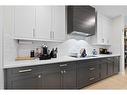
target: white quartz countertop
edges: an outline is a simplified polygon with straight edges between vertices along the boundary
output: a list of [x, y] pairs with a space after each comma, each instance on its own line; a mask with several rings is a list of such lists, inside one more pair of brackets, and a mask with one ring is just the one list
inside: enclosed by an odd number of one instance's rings
[[11, 62], [7, 65], [4, 65], [4, 68], [12, 68], [16, 67], [31, 66], [37, 65], [50, 64], [54, 63], [67, 62], [72, 61], [85, 60], [92, 59], [103, 58], [108, 57], [121, 56], [118, 54], [105, 55], [107, 54], [103, 55], [105, 54], [101, 55], [96, 55], [96, 57], [91, 57], [77, 58], [66, 56], [55, 58], [54, 58], [47, 60], [32, 60], [18, 61]]

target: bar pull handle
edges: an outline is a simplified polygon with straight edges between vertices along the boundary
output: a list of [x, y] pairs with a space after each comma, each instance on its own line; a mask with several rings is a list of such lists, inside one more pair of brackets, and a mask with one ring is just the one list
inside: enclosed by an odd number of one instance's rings
[[92, 78], [88, 79], [91, 81], [95, 79], [93, 76]]
[[19, 73], [31, 72], [33, 70], [31, 69], [28, 69], [24, 70], [19, 70]]
[[68, 65], [66, 64], [61, 64], [60, 67], [64, 67]]
[[90, 71], [94, 70], [96, 68], [89, 68]]
[[33, 37], [35, 37], [35, 28], [33, 28]]
[[62, 74], [65, 72], [61, 71], [61, 75]]
[[41, 78], [43, 76], [39, 75], [38, 74], [38, 78]]
[[63, 72], [66, 73], [65, 69]]

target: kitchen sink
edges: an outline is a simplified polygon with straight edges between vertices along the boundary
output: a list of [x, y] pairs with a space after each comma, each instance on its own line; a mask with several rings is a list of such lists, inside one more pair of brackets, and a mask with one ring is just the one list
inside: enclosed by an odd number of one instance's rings
[[72, 56], [70, 57], [79, 58], [88, 58], [95, 57], [99, 57], [96, 55], [89, 55], [84, 57], [82, 57]]
[[99, 56], [93, 55], [88, 56], [90, 55], [86, 56], [87, 57], [97, 57]]

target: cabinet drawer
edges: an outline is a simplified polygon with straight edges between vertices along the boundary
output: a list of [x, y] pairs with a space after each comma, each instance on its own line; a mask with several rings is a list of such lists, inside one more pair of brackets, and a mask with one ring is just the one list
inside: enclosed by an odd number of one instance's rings
[[76, 62], [70, 62], [66, 63], [60, 63], [59, 66], [61, 69], [76, 69]]
[[28, 74], [27, 76], [23, 76], [23, 75], [19, 77], [15, 77], [8, 79], [6, 87], [8, 89], [41, 89], [42, 87], [42, 82], [41, 77], [42, 77], [41, 73], [36, 73], [32, 74]]
[[7, 71], [7, 75], [10, 75], [7, 77], [16, 76], [25, 75], [26, 74], [27, 75], [31, 73], [41, 72], [41, 68], [43, 67], [39, 66], [27, 66], [29, 67], [24, 67], [12, 68], [5, 70]]
[[53, 72], [60, 71], [60, 67], [58, 66], [61, 64], [57, 63], [52, 63], [54, 64], [49, 64], [43, 65], [43, 71], [44, 73]]
[[88, 69], [88, 75], [91, 77], [95, 75], [99, 75], [99, 68], [100, 70], [99, 65], [94, 65], [96, 66], [90, 67]]
[[97, 65], [91, 65], [86, 68], [88, 72], [87, 71], [88, 76], [88, 80], [87, 81], [91, 83], [92, 82], [98, 80], [100, 75], [99, 72], [100, 74], [99, 70], [100, 72], [99, 68], [100, 70], [99, 65], [100, 64], [95, 64]]
[[105, 58], [104, 60], [109, 63], [114, 62], [114, 57], [109, 57], [111, 58]]
[[77, 65], [79, 67], [91, 67], [98, 64], [99, 62], [99, 58], [98, 60], [92, 59], [88, 60], [83, 60], [78, 62]]
[[[83, 77], [86, 77], [82, 79], [84, 80], [78, 78], [77, 83], [77, 88], [82, 88], [96, 82], [99, 80], [99, 74], [91, 76], [88, 75], [87, 77], [87, 75]], [[82, 74], [82, 76], [83, 76], [83, 75]]]
[[89, 85], [90, 84], [93, 83], [99, 80], [99, 76], [100, 78], [99, 74], [94, 74], [96, 75], [89, 76], [87, 81]]

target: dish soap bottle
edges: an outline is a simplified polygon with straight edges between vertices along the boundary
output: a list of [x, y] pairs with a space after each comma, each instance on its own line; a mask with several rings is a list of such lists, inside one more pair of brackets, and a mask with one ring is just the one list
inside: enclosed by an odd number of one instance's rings
[[96, 49], [93, 49], [92, 53], [93, 55], [97, 55], [97, 53]]

